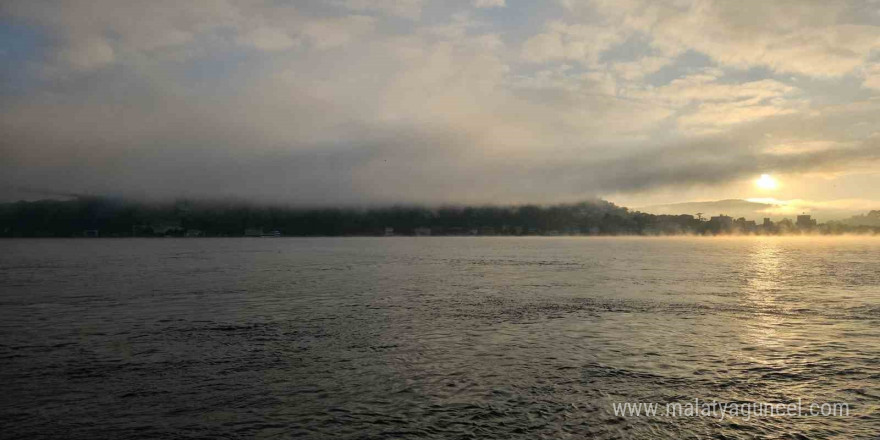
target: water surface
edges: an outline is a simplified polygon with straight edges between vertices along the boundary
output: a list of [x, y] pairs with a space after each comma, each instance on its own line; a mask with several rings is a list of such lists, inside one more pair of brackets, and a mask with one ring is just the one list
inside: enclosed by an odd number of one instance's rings
[[[880, 426], [880, 238], [430, 238], [0, 240], [0, 410], [4, 437], [133, 438], [177, 437], [442, 438], [877, 438]], [[719, 419], [615, 416], [614, 402], [677, 402], [695, 398], [731, 402], [847, 402], [851, 417]]]

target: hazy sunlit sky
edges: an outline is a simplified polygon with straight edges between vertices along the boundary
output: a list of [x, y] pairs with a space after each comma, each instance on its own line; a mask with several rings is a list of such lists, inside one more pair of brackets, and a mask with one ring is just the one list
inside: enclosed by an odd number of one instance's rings
[[[0, 5], [0, 181], [6, 194], [24, 189], [147, 197], [232, 197], [308, 204], [565, 202], [599, 196], [627, 206], [735, 198], [783, 199], [807, 208], [880, 209], [880, 1], [740, 1], [327, 0], [323, 1], [125, 0], [5, 0]], [[765, 173], [777, 184], [755, 183]]]

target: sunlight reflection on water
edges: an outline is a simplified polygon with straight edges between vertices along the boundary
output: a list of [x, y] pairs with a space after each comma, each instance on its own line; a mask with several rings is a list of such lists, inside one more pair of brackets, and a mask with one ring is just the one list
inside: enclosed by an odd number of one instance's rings
[[[551, 438], [812, 437], [870, 437], [880, 431], [880, 289], [880, 239], [742, 238], [425, 238], [109, 240], [18, 240], [3, 242], [7, 251], [0, 255], [0, 328], [2, 335], [0, 376], [7, 398], [0, 410], [10, 436], [116, 437], [205, 436], [304, 436], [312, 438]], [[668, 402], [697, 397], [722, 401], [848, 401], [857, 415], [852, 418], [727, 420], [619, 418], [610, 412], [613, 401]]]

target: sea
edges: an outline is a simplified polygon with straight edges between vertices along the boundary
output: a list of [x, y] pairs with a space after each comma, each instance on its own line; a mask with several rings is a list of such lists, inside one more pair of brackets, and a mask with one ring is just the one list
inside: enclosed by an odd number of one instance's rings
[[666, 438], [767, 439], [880, 438], [880, 237], [377, 237], [345, 238], [15, 239], [0, 241], [0, 438], [132, 439], [137, 438], [502, 439]]

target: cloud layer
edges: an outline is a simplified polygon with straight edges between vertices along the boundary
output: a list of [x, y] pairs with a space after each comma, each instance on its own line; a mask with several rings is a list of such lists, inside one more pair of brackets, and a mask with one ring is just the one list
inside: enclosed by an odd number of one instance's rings
[[645, 203], [677, 192], [681, 198], [712, 190], [718, 198], [751, 196], [741, 182], [768, 171], [785, 177], [788, 198], [880, 200], [880, 131], [880, 6], [879, 2], [571, 1], [538, 4], [516, 1], [341, 0], [286, 2], [249, 0], [153, 1], [96, 0], [88, 2], [13, 0], [0, 5], [0, 23], [18, 46], [5, 48], [0, 126], [0, 186], [148, 197], [233, 197], [306, 204], [544, 202], [568, 201], [599, 195]]

